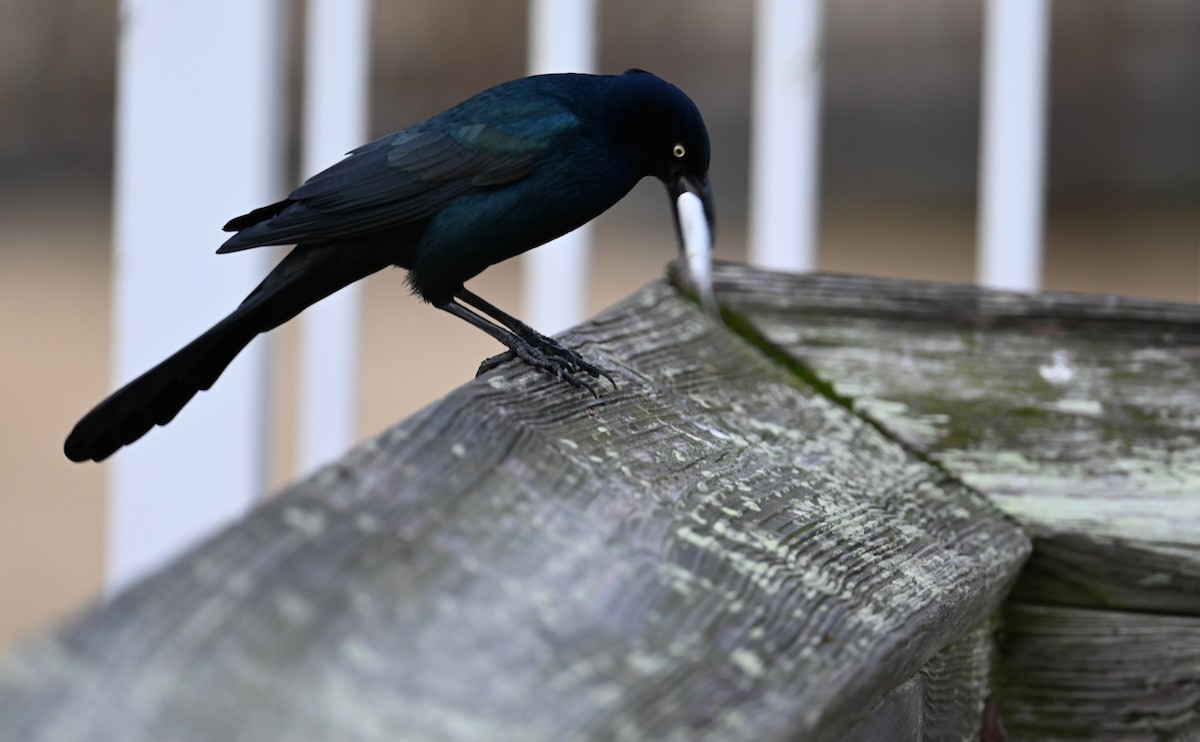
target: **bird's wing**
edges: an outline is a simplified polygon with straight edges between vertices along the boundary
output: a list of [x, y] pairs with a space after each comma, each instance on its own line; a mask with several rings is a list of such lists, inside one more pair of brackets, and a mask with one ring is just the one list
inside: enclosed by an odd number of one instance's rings
[[223, 245], [219, 252], [229, 252], [263, 245], [286, 244], [308, 240], [337, 240], [385, 230], [434, 216], [452, 200], [474, 190], [492, 188], [519, 180], [533, 172], [542, 154], [580, 126], [577, 117], [559, 106], [515, 109], [508, 117], [491, 116], [487, 122], [434, 120], [387, 136], [352, 151], [349, 156], [303, 183], [284, 201], [253, 211], [228, 223], [227, 231], [241, 230]]

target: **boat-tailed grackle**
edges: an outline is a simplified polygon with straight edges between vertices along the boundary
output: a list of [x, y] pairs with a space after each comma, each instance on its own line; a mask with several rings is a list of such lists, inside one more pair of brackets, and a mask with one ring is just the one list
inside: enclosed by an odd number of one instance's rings
[[[287, 198], [231, 220], [224, 229], [235, 233], [216, 252], [225, 253], [264, 246], [296, 245], [231, 314], [170, 357], [112, 394], [78, 422], [63, 446], [68, 459], [99, 461], [173, 418], [198, 391], [208, 389], [254, 336], [279, 326], [325, 296], [390, 265], [406, 268], [411, 288], [425, 301], [474, 325], [508, 347], [510, 353], [572, 385], [598, 393], [588, 378], [613, 380], [607, 372], [467, 290], [463, 283], [490, 266], [543, 244], [593, 219], [623, 197], [642, 177], [653, 176], [665, 183], [676, 209], [676, 231], [683, 243], [679, 211], [690, 193], [699, 198], [710, 228], [714, 217], [708, 176], [710, 148], [705, 125], [695, 104], [677, 88], [645, 71], [631, 70], [621, 75], [553, 74], [523, 78], [491, 88], [423, 122], [368, 143], [294, 190]], [[493, 358], [481, 365], [481, 372], [498, 362]]]

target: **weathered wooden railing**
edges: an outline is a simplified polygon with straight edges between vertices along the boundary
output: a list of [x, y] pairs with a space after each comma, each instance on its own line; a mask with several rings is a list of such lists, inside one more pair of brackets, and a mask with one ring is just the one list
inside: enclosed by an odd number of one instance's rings
[[749, 739], [753, 740], [998, 738], [1001, 721], [1012, 738], [1154, 739], [1200, 731], [1200, 311], [1198, 307], [1059, 295], [1021, 296], [961, 287], [827, 276], [791, 277], [725, 265], [717, 276], [729, 326], [715, 325], [667, 281], [654, 284], [570, 334], [570, 342], [617, 374], [620, 387], [597, 400], [514, 364], [486, 375], [262, 506], [248, 518], [114, 600], [24, 644], [0, 663], [0, 738], [28, 740]]

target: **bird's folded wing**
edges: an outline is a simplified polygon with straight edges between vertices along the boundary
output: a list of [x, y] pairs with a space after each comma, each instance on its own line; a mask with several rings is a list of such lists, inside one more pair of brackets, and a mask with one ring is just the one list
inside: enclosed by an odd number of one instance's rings
[[578, 128], [578, 120], [568, 112], [556, 109], [521, 118], [480, 123], [427, 123], [391, 134], [354, 150], [346, 158], [313, 177], [292, 192], [286, 201], [254, 211], [230, 222], [227, 228], [242, 230], [223, 245], [219, 253], [265, 245], [286, 244], [308, 240], [332, 241], [377, 232], [434, 216], [452, 200], [472, 191], [501, 186], [525, 178], [536, 168], [540, 156], [562, 136]]

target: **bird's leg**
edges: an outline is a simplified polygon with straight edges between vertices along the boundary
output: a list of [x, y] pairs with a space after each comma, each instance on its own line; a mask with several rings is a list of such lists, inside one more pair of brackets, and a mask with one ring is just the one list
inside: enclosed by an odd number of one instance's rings
[[[535, 367], [546, 371], [573, 386], [586, 389], [595, 397], [600, 397], [595, 386], [577, 375], [578, 367], [567, 358], [554, 354], [511, 331], [494, 323], [452, 300], [438, 307], [443, 310], [466, 321], [485, 332], [509, 348], [512, 355]], [[501, 362], [493, 358], [482, 363], [477, 375], [493, 368]]]
[[[456, 291], [456, 296], [471, 307], [486, 315], [510, 330], [515, 335], [546, 354], [564, 360], [569, 366], [572, 372], [582, 371], [595, 378], [605, 377], [616, 389], [616, 382], [608, 372], [588, 362], [577, 352], [562, 345], [555, 340], [542, 334], [523, 322], [493, 305], [464, 287]], [[508, 353], [485, 360], [480, 367], [480, 373], [492, 369], [512, 357]]]

